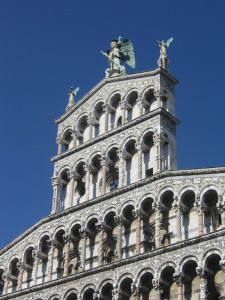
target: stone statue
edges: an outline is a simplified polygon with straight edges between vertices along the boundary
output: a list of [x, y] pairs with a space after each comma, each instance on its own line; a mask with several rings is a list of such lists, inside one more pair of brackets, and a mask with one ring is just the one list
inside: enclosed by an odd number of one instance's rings
[[76, 87], [75, 89], [72, 87], [71, 86], [69, 93], [68, 92], [69, 99], [68, 104], [66, 108], [66, 112], [67, 111], [74, 106], [75, 102], [74, 96], [75, 97], [79, 91], [79, 87]]
[[167, 56], [167, 49], [172, 42], [173, 41], [173, 37], [171, 37], [171, 38], [166, 41], [166, 43], [163, 39], [162, 41], [158, 41], [159, 46], [160, 50], [160, 56], [157, 62], [159, 67], [161, 67], [166, 70], [169, 71], [169, 67], [168, 69], [169, 64], [169, 60]]
[[111, 50], [106, 50], [105, 52], [101, 51], [101, 53], [107, 57], [109, 62], [109, 68], [107, 68], [105, 72], [106, 76], [107, 77], [111, 77], [124, 75], [126, 72], [124, 65], [121, 64], [126, 63], [132, 68], [135, 68], [135, 59], [132, 42], [128, 39], [121, 40], [121, 36], [117, 39], [113, 39], [111, 42]]

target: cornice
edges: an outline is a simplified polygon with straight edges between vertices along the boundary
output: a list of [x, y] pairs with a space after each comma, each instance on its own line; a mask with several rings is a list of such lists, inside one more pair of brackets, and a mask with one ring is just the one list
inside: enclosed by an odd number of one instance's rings
[[206, 234], [201, 236], [192, 238], [187, 240], [175, 243], [171, 245], [155, 249], [143, 254], [135, 255], [131, 257], [123, 259], [119, 261], [95, 268], [81, 272], [80, 273], [59, 279], [52, 280], [52, 281], [41, 284], [12, 293], [0, 297], [0, 299], [3, 300], [15, 298], [42, 290], [74, 281], [83, 278], [113, 269], [148, 259], [157, 256], [184, 248], [189, 246], [198, 245], [201, 243], [225, 236], [225, 229], [221, 229], [215, 232]]
[[151, 71], [148, 71], [126, 75], [118, 77], [106, 78], [103, 79], [94, 87], [87, 93], [77, 102], [75, 104], [72, 108], [55, 120], [55, 123], [58, 124], [62, 122], [68, 117], [82, 105], [92, 96], [108, 83], [119, 82], [131, 79], [135, 79], [142, 78], [150, 76], [153, 76], [161, 73], [163, 75], [170, 81], [174, 84], [177, 84], [178, 82], [172, 75], [165, 70], [161, 68], [158, 68]]
[[96, 143], [104, 140], [118, 133], [122, 132], [144, 121], [154, 117], [158, 115], [161, 115], [168, 119], [172, 123], [176, 125], [180, 124], [180, 121], [172, 115], [162, 108], [159, 108], [155, 110], [135, 119], [127, 123], [105, 133], [84, 143], [84, 144], [80, 145], [75, 148], [69, 150], [59, 155], [53, 156], [51, 159], [52, 162], [55, 162], [70, 155], [86, 148]]
[[166, 179], [183, 176], [183, 177], [187, 176], [198, 175], [210, 175], [225, 173], [225, 167], [214, 167], [212, 168], [191, 169], [183, 170], [178, 170], [164, 171], [150, 177], [134, 183], [125, 187], [115, 190], [117, 191], [110, 192], [106, 194], [80, 204], [57, 213], [48, 216], [42, 219], [36, 223], [23, 233], [10, 243], [0, 250], [0, 256], [9, 250], [19, 242], [23, 240], [26, 237], [37, 229], [42, 225], [59, 218], [80, 210], [102, 202], [111, 198], [119, 196], [127, 192], [143, 186], [150, 183], [155, 182], [162, 179]]

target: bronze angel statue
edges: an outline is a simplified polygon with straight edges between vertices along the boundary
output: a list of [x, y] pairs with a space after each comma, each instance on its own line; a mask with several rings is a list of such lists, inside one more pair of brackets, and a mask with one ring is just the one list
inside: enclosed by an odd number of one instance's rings
[[120, 40], [123, 38], [119, 37], [118, 39], [113, 39], [111, 42], [111, 50], [106, 50], [105, 52], [101, 51], [101, 53], [107, 57], [109, 62], [109, 68], [106, 69], [105, 74], [106, 72], [106, 77], [111, 77], [124, 75], [126, 72], [125, 67], [123, 64], [125, 63], [132, 68], [135, 68], [135, 59], [132, 42], [128, 39], [126, 39]]

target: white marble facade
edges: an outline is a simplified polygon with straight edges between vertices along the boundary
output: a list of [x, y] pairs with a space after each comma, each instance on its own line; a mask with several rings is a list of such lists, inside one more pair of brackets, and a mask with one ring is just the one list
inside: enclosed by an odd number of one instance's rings
[[45, 300], [104, 299], [108, 300], [153, 299], [224, 299], [225, 295], [224, 281], [225, 277], [225, 167], [187, 170], [176, 170], [176, 127], [179, 123], [175, 115], [175, 98], [174, 93], [177, 82], [166, 70], [159, 68], [153, 71], [104, 79], [57, 120], [58, 130], [57, 136], [58, 152], [52, 159], [54, 166], [52, 181], [53, 195], [51, 214], [37, 223], [0, 251], [0, 299]]

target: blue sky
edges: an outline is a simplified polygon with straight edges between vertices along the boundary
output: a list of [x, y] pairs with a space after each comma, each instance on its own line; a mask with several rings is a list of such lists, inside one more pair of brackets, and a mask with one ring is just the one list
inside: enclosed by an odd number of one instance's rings
[[[178, 168], [182, 169], [225, 165], [224, 111], [225, 107], [224, 75], [225, 59], [225, 4], [224, 0], [212, 1], [170, 1], [166, 0], [156, 1], [143, 0], [138, 1], [116, 0], [112, 2], [99, 0], [92, 1], [78, 0], [0, 0], [0, 86], [1, 118], [0, 167], [1, 204], [0, 215], [1, 224], [0, 249], [41, 218], [50, 213], [52, 196], [51, 179], [53, 168], [50, 158], [56, 154], [57, 148], [55, 141], [57, 128], [53, 121], [65, 111], [68, 99], [68, 91], [71, 86], [80, 86], [79, 99], [103, 78], [107, 62], [100, 52], [108, 48], [111, 39], [120, 36], [130, 38], [134, 45], [137, 67], [135, 72], [154, 69], [159, 55], [158, 40], [174, 37], [174, 41], [168, 50], [171, 72], [180, 82], [176, 90], [177, 118], [181, 120], [177, 133]], [[130, 74], [134, 70], [127, 70]]]

